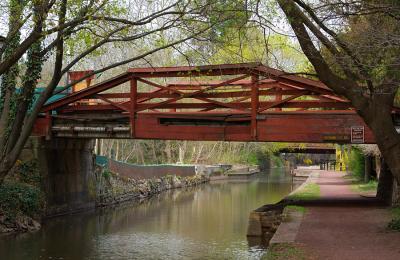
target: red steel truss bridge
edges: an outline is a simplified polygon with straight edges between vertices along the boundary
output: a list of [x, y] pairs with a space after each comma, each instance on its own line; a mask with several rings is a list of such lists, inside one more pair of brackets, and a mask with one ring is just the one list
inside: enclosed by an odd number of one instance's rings
[[260, 63], [246, 63], [202, 66], [161, 67], [133, 68], [117, 76], [69, 94], [54, 102], [48, 104], [43, 107], [41, 116], [37, 120], [33, 134], [39, 136], [73, 138], [116, 138], [229, 141], [268, 141], [272, 142], [343, 143], [357, 142], [374, 143], [374, 136], [352, 107], [348, 100], [336, 94], [321, 82], [290, 74], [265, 66]]

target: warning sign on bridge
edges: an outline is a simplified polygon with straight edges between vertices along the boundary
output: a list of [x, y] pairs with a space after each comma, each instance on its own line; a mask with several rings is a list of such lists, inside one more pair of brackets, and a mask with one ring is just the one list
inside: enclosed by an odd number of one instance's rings
[[364, 126], [354, 126], [352, 127], [351, 128], [351, 143], [355, 143], [360, 144], [364, 143]]

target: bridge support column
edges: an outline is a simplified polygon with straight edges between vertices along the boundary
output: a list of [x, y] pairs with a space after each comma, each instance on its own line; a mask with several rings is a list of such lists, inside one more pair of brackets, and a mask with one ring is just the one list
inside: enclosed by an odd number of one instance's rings
[[94, 139], [68, 139], [56, 138], [51, 140], [45, 140], [43, 138], [40, 142], [38, 157], [43, 179], [43, 186], [46, 196], [46, 215], [49, 216], [74, 212], [87, 209], [91, 209], [95, 207], [96, 186], [94, 168], [95, 164], [94, 149]]

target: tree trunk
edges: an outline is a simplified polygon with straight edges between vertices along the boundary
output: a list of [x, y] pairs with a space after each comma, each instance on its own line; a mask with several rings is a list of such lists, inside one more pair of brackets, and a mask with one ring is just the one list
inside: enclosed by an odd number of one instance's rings
[[396, 131], [391, 114], [391, 105], [390, 103], [377, 100], [373, 99], [371, 103], [373, 103], [368, 110], [360, 111], [360, 114], [363, 118], [365, 122], [373, 132], [375, 139], [381, 153], [391, 172], [398, 182], [400, 181], [400, 135]]
[[383, 201], [388, 205], [395, 206], [399, 205], [400, 201], [399, 190], [399, 182], [395, 179], [387, 165], [384, 160], [381, 160], [381, 164], [380, 174], [377, 191], [377, 198], [381, 199]]
[[372, 170], [372, 157], [369, 155], [365, 155], [364, 160], [365, 160], [364, 163], [365, 167], [364, 165], [364, 182], [367, 183], [370, 181], [371, 174]]
[[374, 158], [375, 162], [375, 166], [376, 176], [377, 180], [379, 180], [381, 171], [381, 157], [379, 156], [375, 156]]
[[171, 142], [170, 140], [166, 140], [165, 143], [165, 151], [167, 159], [167, 163], [172, 163], [171, 148]]

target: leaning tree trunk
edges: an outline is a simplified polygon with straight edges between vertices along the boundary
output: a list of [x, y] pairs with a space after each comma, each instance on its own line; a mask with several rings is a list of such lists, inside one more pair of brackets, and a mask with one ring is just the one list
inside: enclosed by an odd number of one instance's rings
[[[394, 178], [393, 187], [387, 187], [387, 189], [395, 189], [400, 182], [400, 136], [397, 132], [394, 125], [391, 114], [391, 105], [385, 106], [383, 102], [379, 102], [376, 100], [371, 100], [369, 109], [366, 109], [359, 114], [363, 117], [365, 122], [374, 134], [375, 139], [383, 158], [389, 169]], [[399, 192], [394, 192], [392, 202], [397, 203], [400, 196]]]

